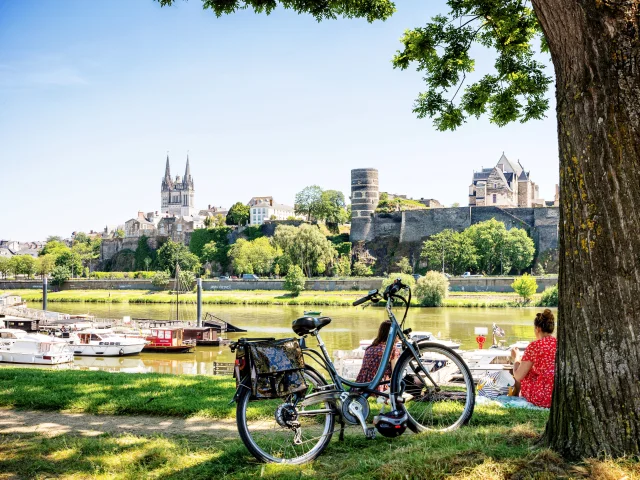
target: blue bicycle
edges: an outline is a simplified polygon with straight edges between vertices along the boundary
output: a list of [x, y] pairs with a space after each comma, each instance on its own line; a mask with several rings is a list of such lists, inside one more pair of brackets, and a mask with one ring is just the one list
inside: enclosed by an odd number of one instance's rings
[[[354, 306], [384, 300], [391, 326], [380, 366], [373, 380], [368, 383], [356, 383], [338, 375], [320, 335], [320, 330], [332, 321], [327, 317], [303, 317], [294, 321], [292, 325], [293, 331], [300, 336], [299, 343], [305, 359], [302, 372], [305, 388], [285, 396], [254, 401], [255, 395], [250, 388], [239, 388], [235, 398], [237, 402], [237, 427], [242, 440], [252, 454], [259, 460], [265, 462], [300, 464], [313, 460], [328, 446], [338, 423], [342, 439], [346, 425], [358, 425], [367, 438], [373, 439], [377, 432], [388, 437], [398, 437], [408, 428], [415, 432], [454, 430], [468, 422], [473, 412], [475, 399], [474, 383], [468, 367], [455, 351], [440, 344], [427, 341], [415, 341], [410, 338], [411, 329], [404, 327], [411, 299], [411, 289], [397, 279], [381, 294], [376, 290], [370, 291], [365, 297], [353, 302]], [[369, 425], [371, 406], [368, 399], [382, 396], [390, 406], [390, 412], [375, 415]], [[394, 366], [390, 382], [382, 382], [394, 346], [399, 339], [403, 351]], [[404, 303], [405, 309], [403, 319], [399, 323], [392, 310], [395, 302]], [[316, 338], [319, 350], [307, 347], [305, 339], [309, 336]], [[387, 390], [379, 391], [378, 386], [388, 384]], [[285, 388], [280, 385], [273, 388]]]

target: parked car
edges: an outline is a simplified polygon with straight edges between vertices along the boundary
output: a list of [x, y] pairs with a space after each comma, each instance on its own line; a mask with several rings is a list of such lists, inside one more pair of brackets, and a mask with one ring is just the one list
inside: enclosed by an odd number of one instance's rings
[[466, 272], [460, 276], [463, 277], [482, 277], [485, 275], [479, 274], [472, 274], [469, 272]]
[[417, 281], [423, 276], [419, 274], [413, 274], [412, 277]]
[[217, 280], [224, 281], [229, 281], [231, 278], [228, 276], [221, 276], [217, 278], [219, 279]]
[[253, 274], [243, 274], [242, 276], [242, 280], [251, 281], [255, 281], [259, 280], [259, 277], [257, 275]]
[[231, 276], [230, 279], [233, 280], [238, 280], [238, 277], [236, 276]]

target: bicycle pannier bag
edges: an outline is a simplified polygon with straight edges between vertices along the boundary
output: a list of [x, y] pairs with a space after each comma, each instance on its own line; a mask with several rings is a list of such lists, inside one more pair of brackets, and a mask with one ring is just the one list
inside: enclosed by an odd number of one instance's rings
[[236, 364], [240, 366], [239, 370], [240, 380], [236, 377], [237, 383], [245, 378], [250, 381], [252, 393], [251, 399], [265, 399], [282, 397], [306, 390], [307, 386], [303, 376], [304, 362], [302, 352], [297, 339], [290, 338], [281, 340], [269, 339], [241, 339], [236, 354]]

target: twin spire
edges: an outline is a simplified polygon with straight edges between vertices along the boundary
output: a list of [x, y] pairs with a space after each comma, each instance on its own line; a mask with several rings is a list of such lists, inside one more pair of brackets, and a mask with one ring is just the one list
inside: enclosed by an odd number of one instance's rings
[[[193, 182], [192, 179], [190, 169], [189, 156], [187, 152], [187, 158], [185, 172], [182, 182], [183, 184], [187, 185]], [[165, 172], [164, 180], [168, 183], [172, 183], [171, 177], [170, 168], [169, 154], [167, 153]]]

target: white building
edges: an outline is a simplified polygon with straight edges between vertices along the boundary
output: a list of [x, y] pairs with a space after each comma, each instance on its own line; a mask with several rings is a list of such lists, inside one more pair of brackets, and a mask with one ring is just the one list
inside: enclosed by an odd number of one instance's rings
[[250, 213], [250, 225], [260, 225], [264, 223], [264, 221], [273, 219], [278, 220], [285, 220], [290, 217], [295, 215], [294, 208], [290, 206], [285, 205], [274, 202], [272, 197], [254, 197], [249, 201]]

